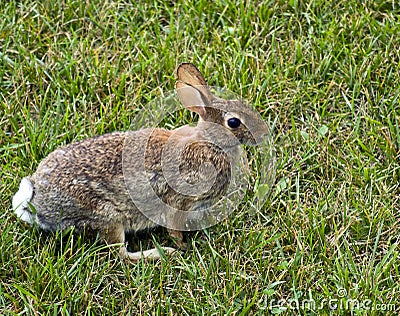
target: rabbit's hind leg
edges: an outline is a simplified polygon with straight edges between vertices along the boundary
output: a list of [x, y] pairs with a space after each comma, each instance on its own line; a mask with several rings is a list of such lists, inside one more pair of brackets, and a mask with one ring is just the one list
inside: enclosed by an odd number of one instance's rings
[[102, 231], [103, 236], [102, 236], [105, 241], [110, 245], [111, 244], [120, 244], [120, 246], [119, 253], [122, 258], [129, 258], [129, 253], [126, 246], [125, 241], [125, 233], [124, 228], [122, 224], [118, 225], [114, 225], [108, 228], [103, 232]]
[[[161, 254], [157, 248], [150, 249], [150, 250], [134, 252], [129, 252], [126, 246], [125, 241], [125, 233], [123, 225], [116, 225], [108, 229], [104, 232], [105, 236], [104, 237], [108, 244], [121, 244], [120, 248], [119, 253], [122, 258], [127, 258], [135, 262], [139, 261], [142, 259], [146, 260], [144, 261], [157, 260], [161, 258]], [[161, 251], [165, 253], [165, 255], [169, 255], [177, 251], [176, 249], [169, 247], [162, 247]]]
[[[157, 260], [161, 258], [161, 254], [157, 248], [150, 249], [150, 250], [134, 252], [128, 252], [125, 246], [120, 251], [121, 256], [129, 259], [135, 262], [139, 261], [143, 258], [146, 261]], [[161, 247], [162, 251], [166, 254], [164, 255], [170, 255], [176, 253], [176, 249], [169, 247]]]

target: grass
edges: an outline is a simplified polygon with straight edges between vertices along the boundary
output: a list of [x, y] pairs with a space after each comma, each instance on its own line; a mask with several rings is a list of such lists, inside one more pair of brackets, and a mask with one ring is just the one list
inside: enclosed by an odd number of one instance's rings
[[[371, 315], [398, 314], [400, 307], [399, 235], [400, 67], [400, 7], [395, 0], [267, 1], [256, 4], [238, 1], [198, 1], [194, 4], [156, 1], [27, 1], [0, 1], [0, 135], [1, 183], [0, 192], [0, 315], [61, 315], [210, 314], [245, 315], [249, 314], [316, 315]], [[277, 162], [276, 178], [267, 203], [260, 211], [244, 206], [221, 223], [191, 237], [187, 253], [157, 262], [133, 264], [118, 257], [116, 249], [89, 243], [67, 232], [49, 235], [25, 226], [16, 219], [11, 210], [11, 199], [22, 177], [32, 173], [43, 158], [58, 146], [91, 136], [128, 128], [138, 110], [174, 87], [176, 65], [188, 60], [199, 66], [211, 85], [226, 87], [252, 103], [265, 119], [276, 120], [274, 134]], [[155, 231], [133, 241], [139, 245], [170, 242], [163, 231]]]

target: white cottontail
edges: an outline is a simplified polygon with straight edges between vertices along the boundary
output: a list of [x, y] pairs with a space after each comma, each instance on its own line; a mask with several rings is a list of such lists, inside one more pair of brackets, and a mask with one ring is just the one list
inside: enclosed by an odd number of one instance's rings
[[[121, 243], [120, 255], [136, 260], [142, 258], [159, 258], [160, 254], [156, 248], [141, 252], [128, 252], [125, 243], [125, 233], [144, 230], [159, 225], [140, 208], [154, 205], [154, 200], [145, 189], [151, 188], [154, 195], [171, 208], [186, 212], [197, 211], [209, 207], [225, 193], [231, 176], [231, 163], [235, 161], [240, 144], [255, 144], [260, 143], [270, 130], [257, 113], [245, 106], [239, 100], [225, 100], [213, 96], [203, 77], [197, 68], [189, 63], [183, 63], [178, 67], [176, 89], [180, 100], [184, 107], [199, 114], [199, 121], [196, 127], [184, 126], [173, 131], [159, 128], [147, 128], [136, 131], [116, 132], [79, 141], [62, 147], [52, 152], [41, 162], [33, 175], [22, 179], [19, 189], [13, 198], [13, 208], [17, 217], [30, 224], [37, 223], [40, 228], [50, 231], [62, 230], [71, 227], [76, 231], [97, 234], [108, 243]], [[169, 229], [170, 234], [182, 243], [182, 232], [178, 229]], [[165, 177], [165, 168], [178, 173], [172, 182]], [[175, 216], [171, 216], [165, 222], [165, 226], [180, 227], [171, 224]], [[164, 247], [164, 252], [169, 253], [174, 252], [174, 248]], [[139, 182], [147, 178], [147, 185], [141, 186]], [[138, 177], [141, 171], [146, 174], [146, 178]], [[206, 189], [199, 189], [199, 185], [208, 184]]]

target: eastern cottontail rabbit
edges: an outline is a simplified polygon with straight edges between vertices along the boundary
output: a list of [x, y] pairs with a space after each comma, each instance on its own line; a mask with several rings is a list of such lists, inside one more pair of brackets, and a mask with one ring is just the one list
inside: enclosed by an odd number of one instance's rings
[[[159, 224], [140, 209], [148, 205], [154, 208], [154, 200], [146, 190], [150, 189], [162, 202], [170, 207], [184, 212], [201, 210], [208, 207], [225, 193], [231, 174], [231, 164], [237, 157], [240, 144], [255, 144], [263, 140], [270, 130], [257, 114], [237, 100], [225, 100], [213, 96], [203, 77], [197, 68], [189, 63], [183, 63], [178, 67], [176, 89], [180, 100], [185, 107], [199, 115], [199, 121], [196, 127], [184, 126], [172, 131], [159, 128], [154, 129], [148, 128], [136, 131], [116, 132], [80, 141], [61, 147], [50, 154], [40, 163], [36, 172], [22, 180], [18, 191], [13, 198], [13, 208], [17, 217], [30, 224], [37, 223], [40, 228], [50, 231], [62, 230], [73, 226], [76, 232], [84, 231], [97, 234], [108, 243], [121, 243], [120, 255], [136, 260], [142, 258], [159, 258], [160, 254], [156, 248], [136, 253], [129, 252], [125, 246], [125, 234], [154, 227]], [[176, 177], [172, 176], [176, 181], [166, 180], [164, 168], [177, 171]], [[171, 235], [182, 241], [181, 229], [168, 229]], [[182, 227], [170, 225], [175, 218], [172, 216], [164, 222], [165, 226]], [[166, 253], [174, 252], [174, 248], [163, 248]], [[200, 185], [207, 184], [207, 189], [195, 185], [200, 181]], [[140, 184], [141, 180], [147, 182], [146, 186]], [[140, 173], [146, 174], [146, 178], [140, 177]], [[183, 183], [190, 189], [185, 190]], [[134, 198], [130, 192], [134, 192]]]

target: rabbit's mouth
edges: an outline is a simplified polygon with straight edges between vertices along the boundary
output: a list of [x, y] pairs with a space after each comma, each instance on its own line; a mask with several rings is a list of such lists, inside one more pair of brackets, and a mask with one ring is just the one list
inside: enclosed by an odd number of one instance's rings
[[263, 134], [265, 135], [253, 137], [253, 136], [244, 144], [252, 146], [257, 146], [263, 143], [268, 136], [268, 134]]
[[254, 146], [258, 145], [257, 141], [253, 138], [254, 139], [249, 139], [243, 142], [242, 143], [242, 144], [250, 146]]
[[240, 144], [244, 145], [255, 146], [259, 145], [264, 142], [264, 140], [268, 137], [268, 133], [252, 133], [248, 130], [244, 131], [246, 132], [240, 133], [236, 133], [236, 139]]
[[261, 121], [257, 126], [251, 127], [247, 130], [247, 140], [246, 144], [251, 146], [255, 146], [259, 145], [263, 143], [267, 140], [270, 135], [270, 130], [268, 126], [265, 122]]

